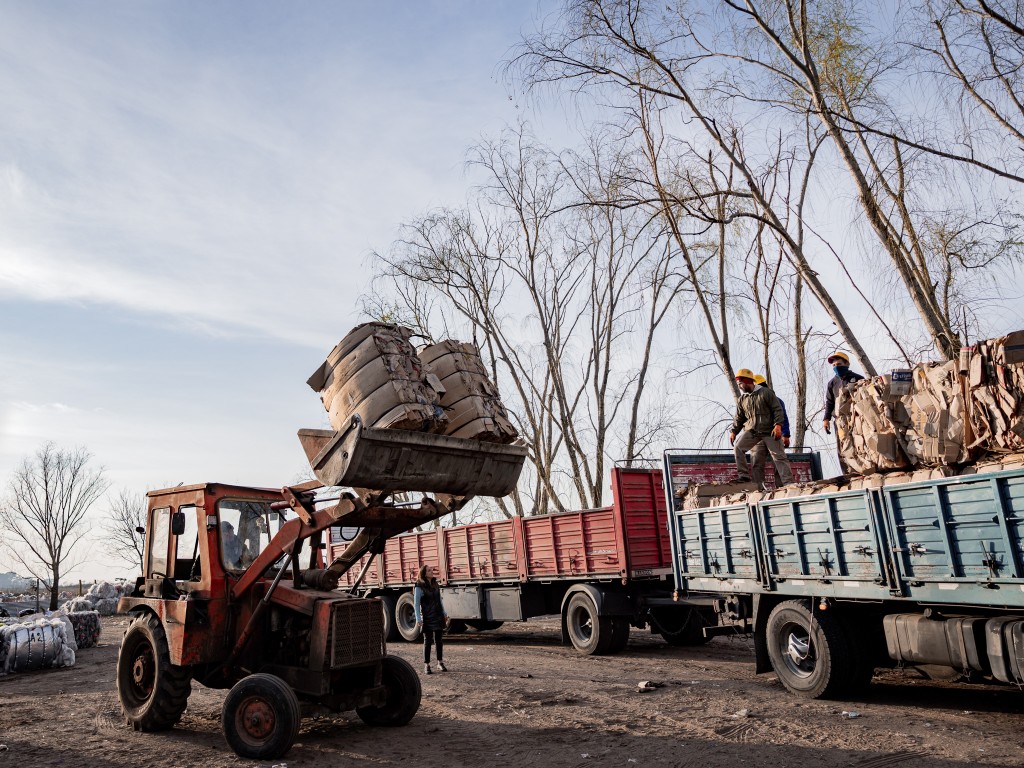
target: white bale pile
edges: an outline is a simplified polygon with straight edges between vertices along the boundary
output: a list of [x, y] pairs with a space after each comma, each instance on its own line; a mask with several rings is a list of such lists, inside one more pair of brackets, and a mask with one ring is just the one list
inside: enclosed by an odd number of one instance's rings
[[307, 381], [310, 387], [319, 393], [334, 430], [343, 430], [348, 426], [353, 415], [359, 415], [366, 426], [433, 432], [443, 432], [448, 422], [440, 403], [439, 383], [423, 365], [410, 341], [412, 333], [408, 328], [383, 323], [367, 323], [355, 328], [338, 343], [325, 361]]
[[447, 340], [426, 347], [419, 351], [419, 357], [440, 381], [443, 390], [440, 401], [448, 417], [448, 425], [443, 434], [455, 437], [510, 444], [519, 436], [510, 419], [497, 388], [489, 378], [478, 348], [474, 344], [452, 340]]
[[86, 594], [65, 603], [62, 608], [65, 612], [70, 613], [89, 611], [96, 611], [101, 617], [116, 614], [118, 601], [123, 593], [123, 588], [119, 585], [104, 581], [100, 581], [92, 585]]
[[66, 617], [55, 616], [51, 618], [31, 618], [23, 623], [6, 624], [0, 627], [0, 675], [16, 672], [58, 667], [69, 667], [75, 664], [75, 643], [73, 633], [69, 635]]

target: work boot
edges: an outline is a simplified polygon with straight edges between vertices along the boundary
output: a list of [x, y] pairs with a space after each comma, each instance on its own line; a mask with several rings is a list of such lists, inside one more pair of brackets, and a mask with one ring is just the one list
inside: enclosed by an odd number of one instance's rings
[[430, 665], [431, 664], [427, 663], [424, 666], [424, 674], [428, 675], [432, 674], [432, 670]]
[[438, 665], [440, 672], [446, 672], [448, 671], [446, 666], [443, 661], [438, 660]]

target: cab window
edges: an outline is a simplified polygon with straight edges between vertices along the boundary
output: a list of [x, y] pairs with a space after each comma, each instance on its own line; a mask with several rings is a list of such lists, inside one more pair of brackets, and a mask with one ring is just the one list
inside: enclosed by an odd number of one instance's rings
[[147, 572], [151, 577], [158, 574], [164, 576], [168, 576], [168, 551], [170, 531], [170, 521], [171, 511], [170, 507], [162, 507], [151, 510], [150, 516], [150, 529], [151, 533], [149, 545], [149, 556]]
[[246, 501], [224, 499], [218, 503], [218, 529], [222, 564], [225, 569], [231, 571], [238, 571], [246, 569], [268, 545], [283, 523], [281, 514], [270, 509], [270, 501]]

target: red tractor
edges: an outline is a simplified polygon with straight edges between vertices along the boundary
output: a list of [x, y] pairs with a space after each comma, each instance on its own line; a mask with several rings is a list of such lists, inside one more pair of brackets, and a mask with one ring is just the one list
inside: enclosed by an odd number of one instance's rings
[[[318, 480], [295, 487], [267, 489], [208, 483], [149, 492], [144, 574], [118, 609], [136, 615], [123, 637], [117, 665], [117, 689], [126, 720], [139, 731], [159, 731], [174, 727], [186, 709], [193, 678], [207, 687], [229, 689], [222, 708], [222, 727], [227, 742], [238, 755], [254, 759], [274, 759], [285, 754], [296, 739], [302, 715], [353, 710], [369, 726], [402, 726], [418, 711], [421, 694], [419, 678], [409, 663], [387, 653], [381, 601], [336, 591], [338, 578], [366, 552], [380, 553], [387, 538], [454, 511], [475, 495], [502, 496], [514, 487], [526, 456], [523, 448], [419, 433], [364, 429], [356, 417], [345, 431], [301, 430], [299, 436]], [[324, 534], [337, 525], [359, 530], [343, 554], [324, 567]], [[431, 492], [416, 502], [394, 501], [397, 492]], [[324, 497], [323, 488], [352, 488]]]

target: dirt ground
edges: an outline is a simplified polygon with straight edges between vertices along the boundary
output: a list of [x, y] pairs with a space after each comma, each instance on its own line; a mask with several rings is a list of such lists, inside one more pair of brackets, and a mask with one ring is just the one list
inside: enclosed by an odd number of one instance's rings
[[[411, 725], [396, 729], [371, 729], [352, 714], [304, 721], [297, 743], [275, 766], [318, 768], [341, 766], [502, 766], [508, 768], [642, 766], [721, 768], [728, 766], [910, 766], [1024, 765], [1024, 694], [1016, 689], [953, 685], [924, 680], [909, 672], [880, 673], [863, 699], [845, 701], [810, 701], [789, 695], [772, 675], [754, 676], [750, 641], [720, 638], [698, 649], [672, 648], [656, 637], [634, 629], [626, 652], [612, 657], [582, 657], [560, 645], [556, 619], [506, 625], [495, 632], [449, 636], [445, 653], [450, 672], [423, 677], [423, 704]], [[0, 766], [117, 768], [199, 766], [206, 768], [273, 765], [238, 758], [227, 748], [217, 725], [225, 692], [194, 686], [189, 707], [177, 729], [161, 734], [134, 733], [122, 722], [114, 684], [115, 659], [127, 617], [106, 618], [99, 647], [81, 651], [74, 668], [15, 674], [0, 678], [0, 755]], [[421, 647], [399, 643], [388, 648], [421, 668]], [[661, 686], [641, 694], [636, 685], [645, 679]]]

